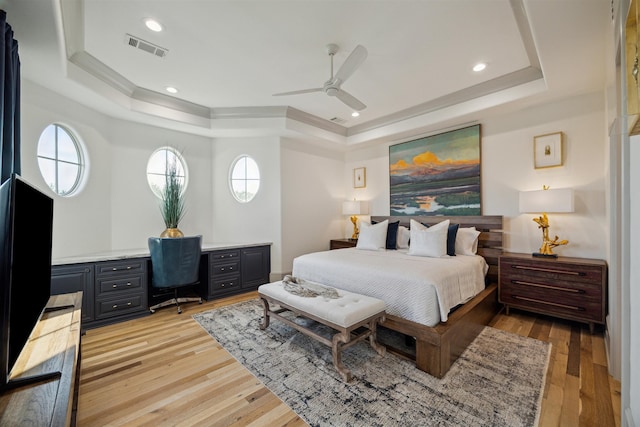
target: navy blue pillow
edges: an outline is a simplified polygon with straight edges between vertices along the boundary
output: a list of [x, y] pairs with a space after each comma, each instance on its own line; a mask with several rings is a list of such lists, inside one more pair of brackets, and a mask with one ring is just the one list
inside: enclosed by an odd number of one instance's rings
[[388, 225], [386, 243], [386, 249], [393, 249], [393, 250], [397, 249], [397, 236], [399, 225], [399, 221], [394, 222], [390, 222]]
[[[397, 249], [397, 234], [399, 226], [399, 221], [395, 221], [397, 222], [392, 222], [388, 223], [387, 233], [386, 240], [386, 249], [393, 249], [393, 250]], [[378, 223], [372, 220], [371, 223], [372, 225]]]
[[451, 224], [448, 229], [447, 240], [447, 254], [450, 256], [455, 256], [455, 243], [459, 226], [459, 224]]
[[[452, 256], [456, 256], [455, 251], [455, 243], [459, 226], [459, 224], [450, 224], [448, 228], [447, 239], [447, 255]], [[426, 228], [430, 225], [422, 223]]]

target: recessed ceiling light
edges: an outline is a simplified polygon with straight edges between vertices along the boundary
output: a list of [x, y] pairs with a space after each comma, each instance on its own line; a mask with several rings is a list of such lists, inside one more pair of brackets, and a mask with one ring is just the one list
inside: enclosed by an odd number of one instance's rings
[[479, 72], [485, 69], [487, 65], [486, 63], [478, 63], [473, 67], [473, 71], [478, 72]]
[[353, 117], [359, 117], [360, 113], [356, 111], [355, 111], [350, 115]]
[[163, 27], [160, 23], [153, 19], [148, 18], [144, 20], [146, 27], [152, 31], [157, 32], [163, 31]]
[[174, 87], [170, 86], [168, 86], [164, 89], [168, 92], [174, 94], [178, 93], [178, 89]]

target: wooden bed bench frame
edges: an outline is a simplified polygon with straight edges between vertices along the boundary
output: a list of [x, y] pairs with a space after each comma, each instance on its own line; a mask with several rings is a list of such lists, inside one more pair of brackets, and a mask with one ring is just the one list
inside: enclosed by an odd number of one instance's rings
[[[376, 338], [377, 324], [385, 318], [385, 310], [371, 312], [374, 306], [368, 304], [370, 316], [351, 324], [339, 325], [308, 311], [295, 306], [295, 298], [292, 294], [287, 300], [270, 295], [269, 287], [277, 284], [277, 282], [260, 286], [258, 290], [263, 305], [264, 315], [259, 329], [264, 330], [269, 326], [271, 318], [275, 318], [314, 339], [332, 348], [332, 357], [334, 366], [345, 382], [349, 382], [352, 378], [351, 371], [342, 364], [342, 351], [363, 340], [369, 338], [371, 347], [380, 355], [385, 355], [385, 347], [378, 344]], [[338, 332], [329, 339], [281, 315], [284, 312], [291, 312], [298, 316], [310, 319], [329, 327]], [[362, 296], [351, 292], [341, 291], [342, 295], [357, 296], [362, 300]], [[278, 309], [271, 309], [269, 304], [278, 305]], [[374, 301], [384, 307], [381, 300]], [[322, 304], [322, 300], [318, 300], [317, 304]], [[368, 299], [373, 301], [374, 299], [369, 297]]]
[[[460, 227], [474, 227], [481, 232], [478, 243], [478, 254], [484, 257], [489, 267], [485, 290], [468, 302], [449, 314], [447, 322], [441, 322], [433, 328], [392, 315], [386, 314], [385, 320], [379, 325], [416, 338], [416, 351], [415, 360], [417, 368], [441, 379], [459, 356], [498, 312], [497, 291], [499, 257], [502, 253], [502, 234], [503, 216], [371, 216], [372, 221], [380, 222], [387, 219], [391, 222], [400, 221], [400, 225], [409, 227], [410, 219], [429, 225], [436, 224], [448, 218], [452, 224], [460, 224]], [[392, 352], [406, 356], [407, 354], [390, 347], [387, 348]]]

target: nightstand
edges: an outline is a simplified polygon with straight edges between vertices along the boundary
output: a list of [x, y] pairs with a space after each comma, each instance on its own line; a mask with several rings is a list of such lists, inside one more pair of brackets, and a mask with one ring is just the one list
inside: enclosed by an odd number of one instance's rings
[[330, 240], [330, 250], [347, 248], [351, 248], [356, 246], [357, 244], [357, 239], [352, 239], [348, 238], [350, 239], [334, 239]]
[[564, 257], [550, 258], [535, 257], [529, 254], [504, 253], [499, 260], [499, 279], [498, 296], [499, 302], [505, 305], [507, 316], [511, 307], [556, 317], [588, 323], [593, 334], [594, 324], [605, 324], [606, 300], [607, 266], [605, 261], [600, 260]]

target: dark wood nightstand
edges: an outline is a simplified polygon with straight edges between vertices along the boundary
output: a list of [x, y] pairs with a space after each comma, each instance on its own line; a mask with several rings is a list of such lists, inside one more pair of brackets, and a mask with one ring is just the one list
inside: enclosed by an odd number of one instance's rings
[[571, 320], [588, 323], [592, 334], [596, 323], [605, 324], [607, 288], [607, 266], [605, 261], [600, 260], [564, 257], [550, 258], [535, 257], [529, 254], [504, 253], [499, 259], [499, 280], [498, 295], [499, 301], [505, 305], [507, 316], [511, 307]]
[[350, 239], [334, 239], [330, 240], [330, 250], [355, 247], [357, 244], [357, 239], [352, 239], [348, 238]]

